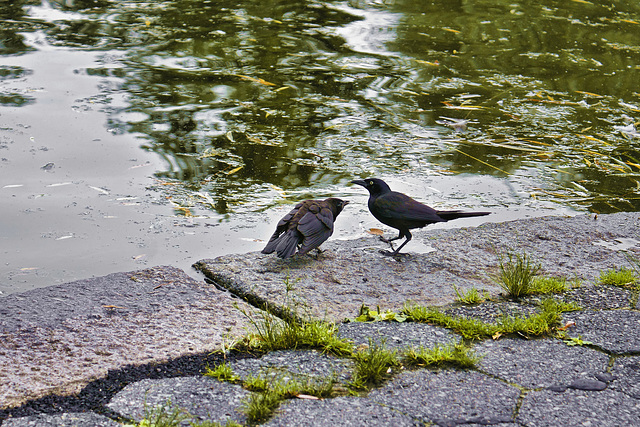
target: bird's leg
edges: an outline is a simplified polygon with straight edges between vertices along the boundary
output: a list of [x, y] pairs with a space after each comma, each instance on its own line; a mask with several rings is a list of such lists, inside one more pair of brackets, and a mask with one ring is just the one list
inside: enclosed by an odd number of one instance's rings
[[396, 237], [388, 239], [384, 238], [384, 236], [380, 236], [379, 239], [384, 242], [389, 244], [393, 252], [395, 249], [392, 243], [394, 241], [402, 238], [403, 236], [403, 234], [401, 230], [399, 234], [397, 237]]
[[322, 250], [318, 247], [316, 249], [315, 247], [316, 253], [314, 258], [317, 260], [318, 260], [320, 256], [324, 251]]
[[[413, 238], [411, 234], [408, 230], [403, 233], [402, 231], [400, 237], [406, 237], [406, 240], [396, 249], [392, 252], [388, 251], [382, 251], [382, 250], [379, 252], [387, 256], [392, 256], [394, 257], [400, 255], [405, 255], [398, 252]], [[394, 240], [396, 239], [392, 239], [390, 240]]]

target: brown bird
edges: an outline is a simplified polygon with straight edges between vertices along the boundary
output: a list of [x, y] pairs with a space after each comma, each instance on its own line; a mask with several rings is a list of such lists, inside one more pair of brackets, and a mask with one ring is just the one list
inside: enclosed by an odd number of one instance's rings
[[328, 198], [324, 200], [306, 200], [297, 204], [291, 211], [278, 222], [276, 229], [266, 246], [261, 252], [265, 254], [276, 252], [278, 257], [283, 258], [292, 257], [298, 248], [298, 254], [305, 254], [313, 249], [317, 248], [331, 236], [333, 232], [335, 219], [349, 202], [336, 198]]
[[384, 255], [397, 256], [399, 252], [412, 238], [409, 229], [422, 228], [429, 224], [462, 218], [488, 215], [490, 212], [439, 211], [421, 203], [402, 193], [393, 191], [383, 180], [375, 178], [369, 178], [364, 180], [355, 180], [350, 182], [362, 186], [368, 190], [370, 194], [368, 205], [370, 211], [376, 219], [385, 224], [399, 230], [399, 234], [396, 238], [386, 239], [381, 236], [381, 240], [390, 244], [392, 250], [393, 246], [392, 241], [406, 237], [405, 241], [394, 252], [386, 251], [381, 251]]

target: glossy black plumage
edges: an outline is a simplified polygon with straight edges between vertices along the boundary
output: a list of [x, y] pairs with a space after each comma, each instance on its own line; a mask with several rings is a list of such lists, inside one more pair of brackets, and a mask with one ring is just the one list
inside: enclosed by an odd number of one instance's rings
[[390, 244], [392, 251], [394, 248], [391, 242], [406, 237], [405, 241], [394, 252], [382, 251], [384, 254], [393, 256], [398, 255], [400, 250], [413, 238], [409, 229], [421, 228], [429, 224], [461, 218], [487, 215], [491, 212], [439, 211], [421, 203], [404, 194], [392, 191], [383, 180], [375, 178], [370, 178], [363, 180], [355, 180], [350, 182], [362, 186], [368, 190], [370, 194], [368, 205], [370, 212], [381, 222], [399, 230], [399, 234], [396, 238], [386, 239], [381, 237], [382, 241]]
[[311, 250], [318, 247], [332, 235], [335, 220], [342, 210], [349, 202], [335, 198], [328, 198], [324, 200], [306, 200], [297, 204], [289, 213], [278, 222], [276, 230], [261, 253], [268, 254], [275, 251], [280, 258], [288, 258], [294, 255], [297, 249], [299, 254], [306, 254]]

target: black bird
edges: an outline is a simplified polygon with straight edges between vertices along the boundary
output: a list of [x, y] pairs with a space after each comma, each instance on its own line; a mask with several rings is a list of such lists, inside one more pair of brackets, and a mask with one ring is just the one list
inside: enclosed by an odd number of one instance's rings
[[313, 249], [317, 248], [331, 236], [333, 232], [335, 219], [349, 202], [336, 198], [328, 198], [324, 200], [306, 200], [297, 204], [291, 211], [278, 222], [276, 230], [261, 253], [268, 254], [276, 251], [279, 258], [288, 258], [293, 256], [298, 248], [298, 254], [305, 254]]
[[375, 178], [369, 178], [364, 180], [354, 180], [350, 182], [362, 186], [370, 192], [368, 206], [370, 211], [376, 219], [385, 224], [399, 230], [399, 234], [396, 238], [386, 239], [381, 236], [381, 240], [390, 244], [392, 251], [394, 248], [391, 242], [405, 237], [407, 239], [394, 252], [386, 251], [381, 251], [384, 255], [397, 256], [399, 252], [412, 238], [410, 229], [426, 227], [426, 225], [438, 222], [444, 222], [455, 219], [466, 217], [482, 216], [490, 214], [490, 212], [464, 212], [456, 210], [452, 211], [438, 211], [417, 201], [406, 195], [392, 190], [383, 180]]

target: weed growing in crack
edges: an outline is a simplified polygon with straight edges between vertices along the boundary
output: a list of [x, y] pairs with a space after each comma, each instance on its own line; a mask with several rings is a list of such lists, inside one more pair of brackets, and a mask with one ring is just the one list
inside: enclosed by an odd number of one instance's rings
[[304, 321], [292, 319], [284, 320], [267, 311], [258, 313], [241, 310], [249, 320], [256, 333], [246, 335], [244, 345], [248, 350], [271, 351], [285, 349], [314, 348], [337, 355], [351, 355], [351, 345], [337, 336], [337, 326], [332, 322], [326, 322], [314, 320]]
[[367, 348], [353, 354], [353, 359], [355, 363], [355, 369], [350, 386], [355, 389], [363, 389], [380, 384], [386, 378], [390, 372], [392, 367], [399, 365], [396, 351], [387, 349], [384, 341], [378, 344], [370, 340]]
[[427, 366], [441, 366], [446, 365], [461, 368], [470, 368], [474, 367], [480, 358], [476, 356], [472, 349], [464, 344], [464, 341], [443, 346], [437, 345], [432, 348], [428, 348], [420, 347], [416, 349], [412, 347], [405, 352], [403, 359], [408, 365]]
[[285, 308], [283, 312], [286, 316], [279, 317], [274, 311], [268, 307], [263, 310], [247, 310], [236, 306], [248, 319], [253, 328], [254, 332], [246, 336], [241, 344], [246, 350], [271, 351], [285, 349], [314, 348], [340, 356], [349, 356], [351, 352], [351, 344], [337, 337], [337, 326], [332, 322], [316, 320], [302, 313], [303, 303], [291, 296], [294, 287], [286, 280]]
[[469, 305], [475, 305], [484, 302], [490, 298], [488, 294], [484, 289], [481, 294], [475, 287], [465, 292], [460, 290], [454, 285], [453, 287], [457, 295], [456, 302]]
[[171, 408], [171, 403], [169, 400], [166, 404], [151, 408], [147, 407], [146, 402], [144, 409], [144, 418], [137, 424], [125, 424], [124, 427], [176, 427], [189, 418], [185, 411], [179, 408]]
[[606, 285], [614, 286], [631, 289], [636, 289], [638, 284], [638, 278], [635, 271], [632, 269], [628, 269], [623, 267], [619, 269], [610, 269], [606, 271], [600, 273], [599, 282]]
[[402, 312], [412, 321], [435, 324], [452, 330], [459, 334], [466, 339], [481, 339], [489, 337], [497, 338], [503, 335], [516, 334], [527, 336], [537, 336], [550, 334], [559, 321], [561, 312], [578, 310], [580, 308], [576, 304], [560, 302], [549, 298], [540, 302], [538, 306], [540, 311], [529, 316], [502, 316], [494, 323], [485, 322], [478, 319], [459, 317], [448, 315], [433, 307], [405, 305]]
[[541, 269], [541, 264], [533, 264], [528, 255], [524, 254], [517, 254], [507, 253], [507, 261], [504, 256], [499, 256], [499, 272], [497, 278], [498, 283], [508, 296], [515, 299], [530, 294], [535, 277]]
[[271, 417], [273, 413], [284, 399], [301, 396], [314, 396], [319, 398], [332, 396], [335, 378], [318, 379], [312, 378], [301, 379], [289, 376], [285, 378], [282, 374], [268, 378], [268, 375], [252, 376], [247, 377], [244, 382], [244, 387], [252, 392], [244, 406], [244, 411], [250, 423], [257, 423], [262, 422]]
[[530, 294], [560, 294], [572, 289], [578, 288], [580, 285], [580, 281], [578, 280], [569, 281], [565, 278], [539, 276], [534, 278], [529, 291]]
[[204, 375], [216, 378], [221, 381], [232, 382], [239, 381], [240, 377], [234, 373], [231, 367], [225, 362], [216, 367], [215, 369], [211, 369], [208, 365]]

